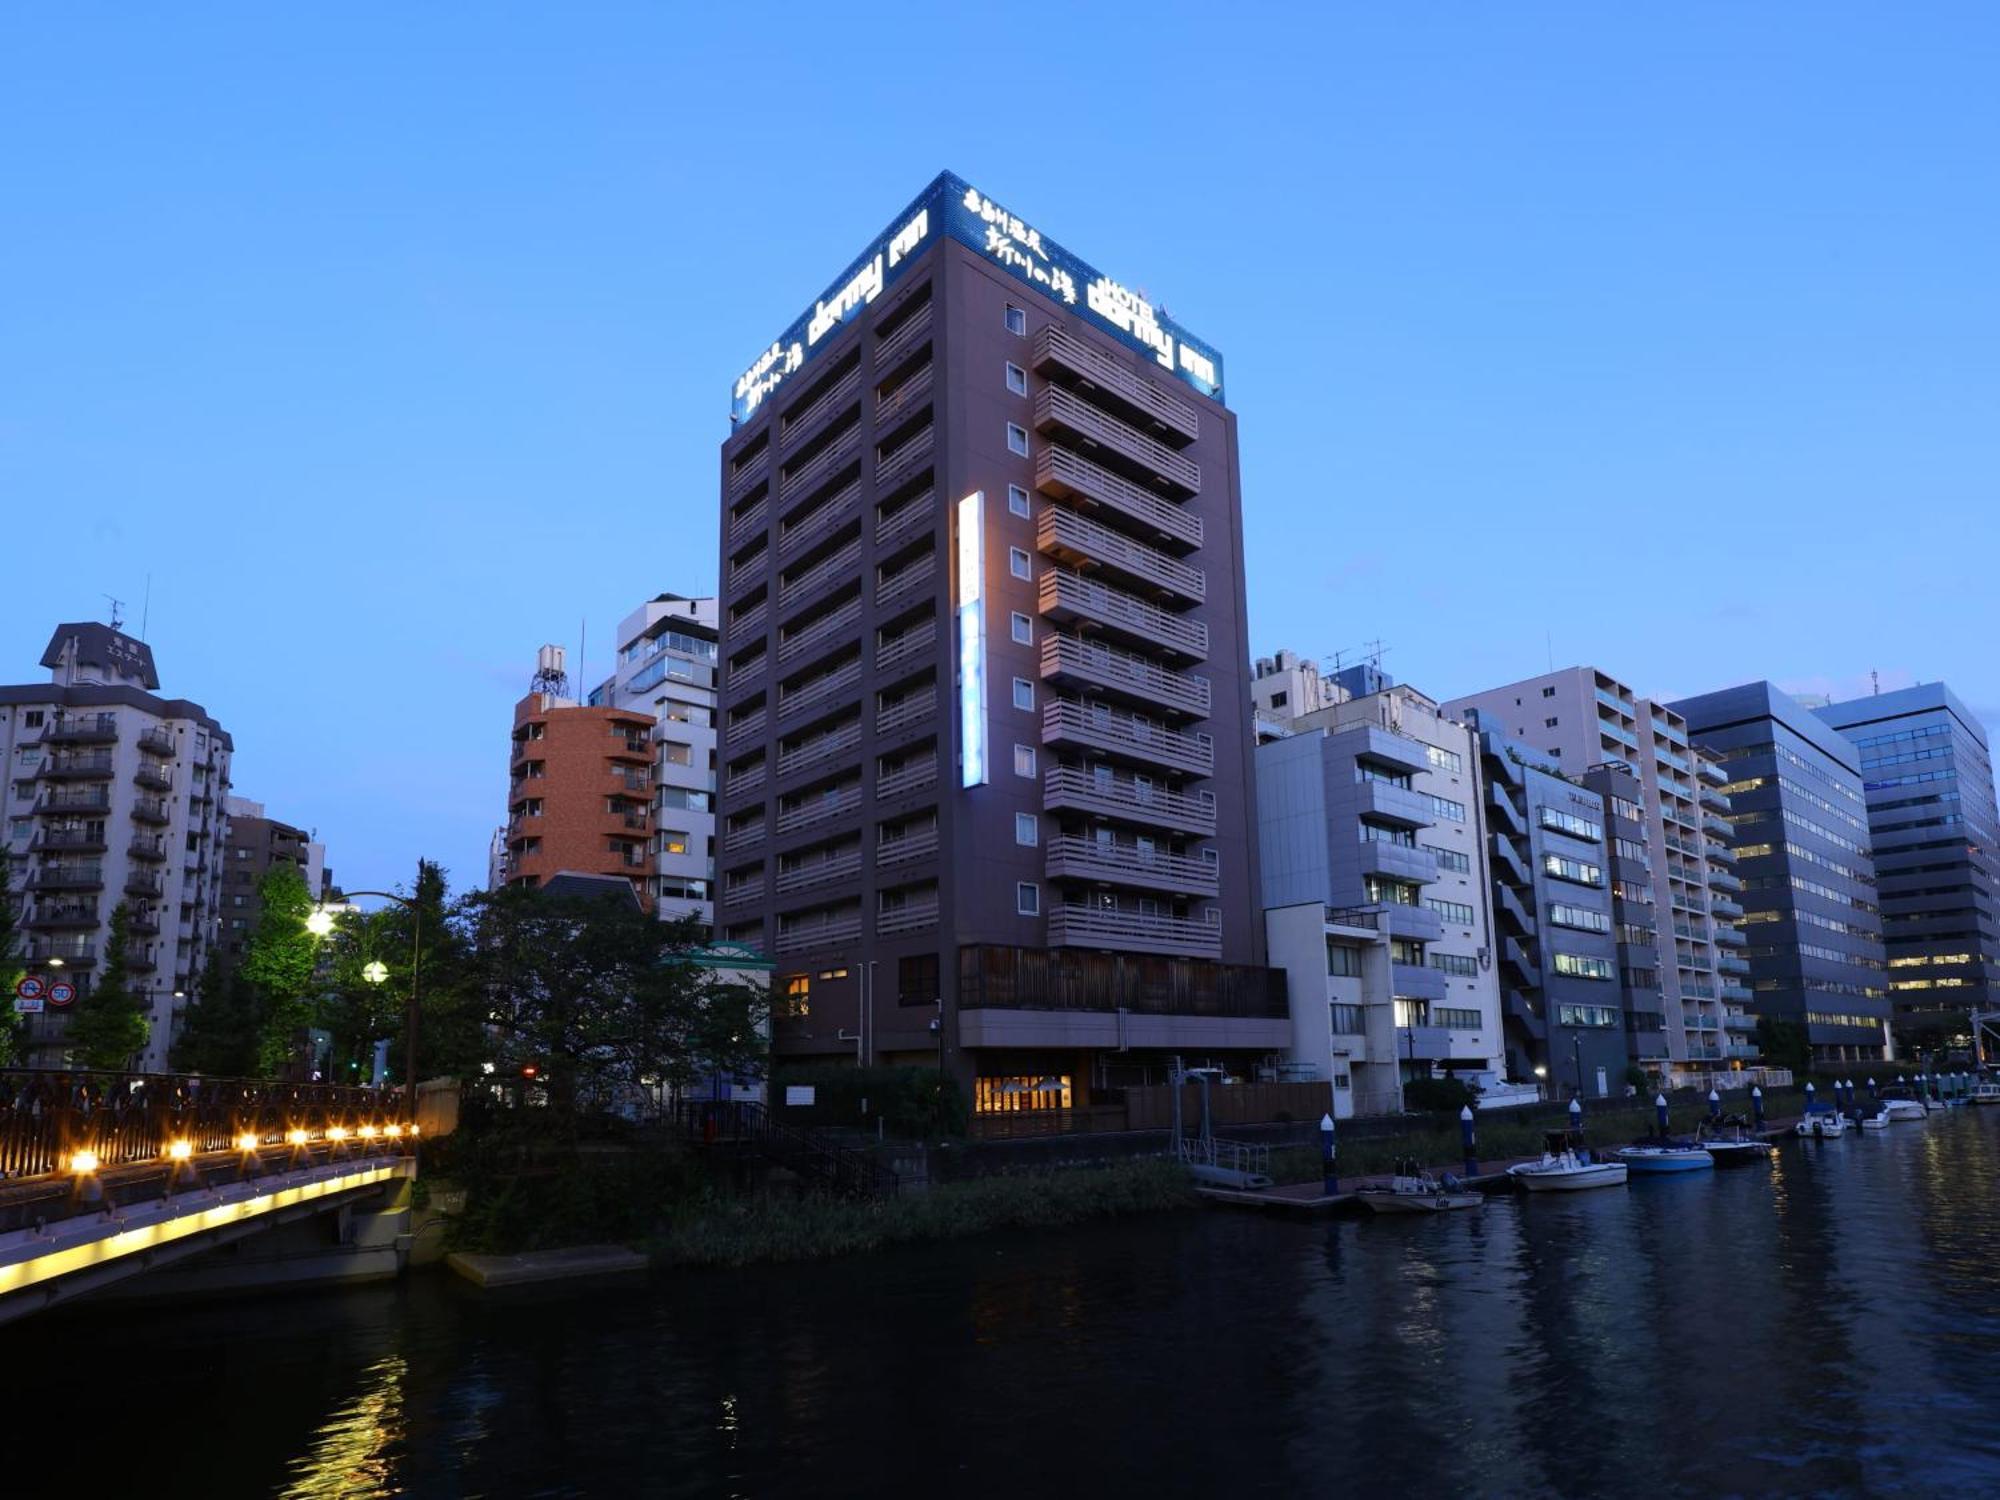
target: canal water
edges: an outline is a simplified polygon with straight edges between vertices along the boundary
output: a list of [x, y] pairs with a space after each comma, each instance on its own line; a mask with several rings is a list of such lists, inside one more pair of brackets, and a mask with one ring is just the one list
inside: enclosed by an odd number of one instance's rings
[[1570, 1197], [1496, 1198], [1479, 1211], [1434, 1219], [1296, 1221], [1215, 1209], [1039, 1235], [1010, 1235], [825, 1264], [663, 1277], [648, 1286], [483, 1297], [439, 1275], [352, 1292], [69, 1315], [0, 1335], [9, 1377], [10, 1478], [31, 1450], [63, 1465], [61, 1482], [14, 1493], [248, 1496], [1364, 1495], [1447, 1496], [2000, 1495], [2000, 1111], [1956, 1111], [1879, 1135], [1785, 1146], [1774, 1165], [1648, 1181]]

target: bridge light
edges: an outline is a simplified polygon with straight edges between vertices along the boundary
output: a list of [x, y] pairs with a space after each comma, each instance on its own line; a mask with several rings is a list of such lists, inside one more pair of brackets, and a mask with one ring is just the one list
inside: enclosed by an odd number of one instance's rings
[[401, 1137], [402, 1132], [402, 1127], [397, 1124], [391, 1124], [385, 1127], [385, 1135], [389, 1138], [393, 1139]]
[[192, 1143], [182, 1138], [169, 1143], [167, 1150], [168, 1157], [175, 1161], [187, 1161], [192, 1155]]
[[87, 1175], [97, 1171], [100, 1164], [99, 1157], [93, 1152], [86, 1150], [79, 1150], [71, 1156], [69, 1164], [71, 1171], [78, 1175]]
[[238, 1149], [246, 1153], [256, 1151], [261, 1144], [259, 1135], [252, 1133], [244, 1133], [237, 1138], [236, 1144]]
[[341, 1142], [347, 1138], [348, 1132], [344, 1127], [332, 1126], [327, 1129], [325, 1133], [328, 1140], [335, 1142]]
[[303, 1129], [295, 1129], [288, 1131], [285, 1138], [288, 1144], [296, 1147], [305, 1146], [309, 1139], [308, 1132]]
[[410, 1136], [416, 1136], [420, 1133], [418, 1125], [412, 1123], [408, 1128]]
[[358, 1134], [362, 1140], [373, 1140], [377, 1134], [377, 1130], [373, 1125], [360, 1127]]

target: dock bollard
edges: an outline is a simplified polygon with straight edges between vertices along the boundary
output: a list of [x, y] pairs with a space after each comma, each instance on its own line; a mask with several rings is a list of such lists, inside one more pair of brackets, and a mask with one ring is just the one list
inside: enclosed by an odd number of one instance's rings
[[1658, 1135], [1663, 1139], [1667, 1136], [1669, 1129], [1669, 1117], [1668, 1104], [1663, 1093], [1657, 1093], [1654, 1101], [1656, 1116], [1656, 1127]]
[[1470, 1104], [1462, 1107], [1460, 1117], [1461, 1134], [1465, 1169], [1468, 1178], [1476, 1177], [1478, 1173], [1476, 1145], [1475, 1114]]
[[1812, 1115], [1816, 1091], [1815, 1085], [1809, 1079], [1804, 1086], [1804, 1113], [1808, 1116]]
[[1580, 1096], [1573, 1096], [1568, 1109], [1569, 1128], [1572, 1135], [1580, 1142], [1583, 1111]]
[[1708, 1095], [1709, 1117], [1711, 1122], [1719, 1122], [1722, 1114], [1719, 1092], [1712, 1087]]
[[1337, 1192], [1337, 1181], [1335, 1125], [1331, 1112], [1323, 1114], [1320, 1124], [1323, 1160], [1323, 1189], [1326, 1196], [1334, 1196]]
[[1877, 1082], [1871, 1075], [1867, 1080], [1867, 1086], [1872, 1104], [1879, 1102], [1879, 1096]]
[[1751, 1095], [1754, 1124], [1759, 1131], [1764, 1127], [1765, 1121], [1764, 1102], [1761, 1086], [1753, 1085]]

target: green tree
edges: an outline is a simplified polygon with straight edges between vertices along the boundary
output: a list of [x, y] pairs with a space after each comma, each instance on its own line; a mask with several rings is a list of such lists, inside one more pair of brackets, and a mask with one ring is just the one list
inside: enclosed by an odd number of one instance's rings
[[127, 960], [129, 936], [129, 904], [121, 902], [112, 910], [104, 966], [74, 1005], [64, 1039], [70, 1050], [86, 1067], [104, 1070], [124, 1070], [149, 1041], [151, 1027], [143, 1002], [131, 986]]
[[1770, 1065], [1790, 1068], [1795, 1074], [1802, 1075], [1809, 1071], [1811, 1059], [1809, 1037], [1803, 1024], [1763, 1014], [1758, 1018], [1756, 1035], [1761, 1056]]
[[0, 1059], [0, 1066], [17, 1065], [24, 1055], [28, 1027], [26, 1017], [15, 1012], [12, 1003], [15, 987], [25, 971], [20, 954], [18, 920], [11, 893], [11, 873], [5, 849], [0, 849], [0, 1008]]
[[227, 970], [212, 956], [198, 981], [196, 997], [187, 1013], [182, 1031], [173, 1044], [170, 1061], [175, 1069], [219, 1077], [253, 1077], [260, 1072], [260, 1051], [265, 1019], [259, 994], [240, 972]]
[[469, 985], [509, 1073], [531, 1064], [547, 1094], [557, 1128], [569, 1128], [579, 1114], [667, 1088], [684, 1089], [714, 1069], [745, 1073], [763, 1070], [764, 993], [748, 985], [725, 983], [690, 957], [706, 940], [706, 928], [695, 918], [663, 923], [619, 898], [569, 899], [518, 889], [472, 893], [457, 908], [466, 940]]
[[305, 925], [315, 903], [300, 873], [289, 865], [275, 865], [259, 881], [260, 916], [245, 950], [239, 973], [256, 991], [261, 1020], [255, 1073], [275, 1078], [300, 1057], [304, 1031], [314, 1020], [310, 1000], [320, 953], [320, 941]]

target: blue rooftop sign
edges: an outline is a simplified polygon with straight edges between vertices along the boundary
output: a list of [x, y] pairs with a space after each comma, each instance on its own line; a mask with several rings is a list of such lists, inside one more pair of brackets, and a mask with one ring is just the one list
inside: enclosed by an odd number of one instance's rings
[[774, 391], [809, 365], [831, 335], [894, 284], [937, 235], [949, 235], [1056, 302], [1073, 307], [1099, 329], [1153, 358], [1160, 366], [1204, 395], [1221, 400], [1222, 357], [1133, 291], [1103, 275], [950, 172], [941, 173], [778, 339], [774, 340], [735, 382], [731, 408], [734, 421], [747, 420]]

